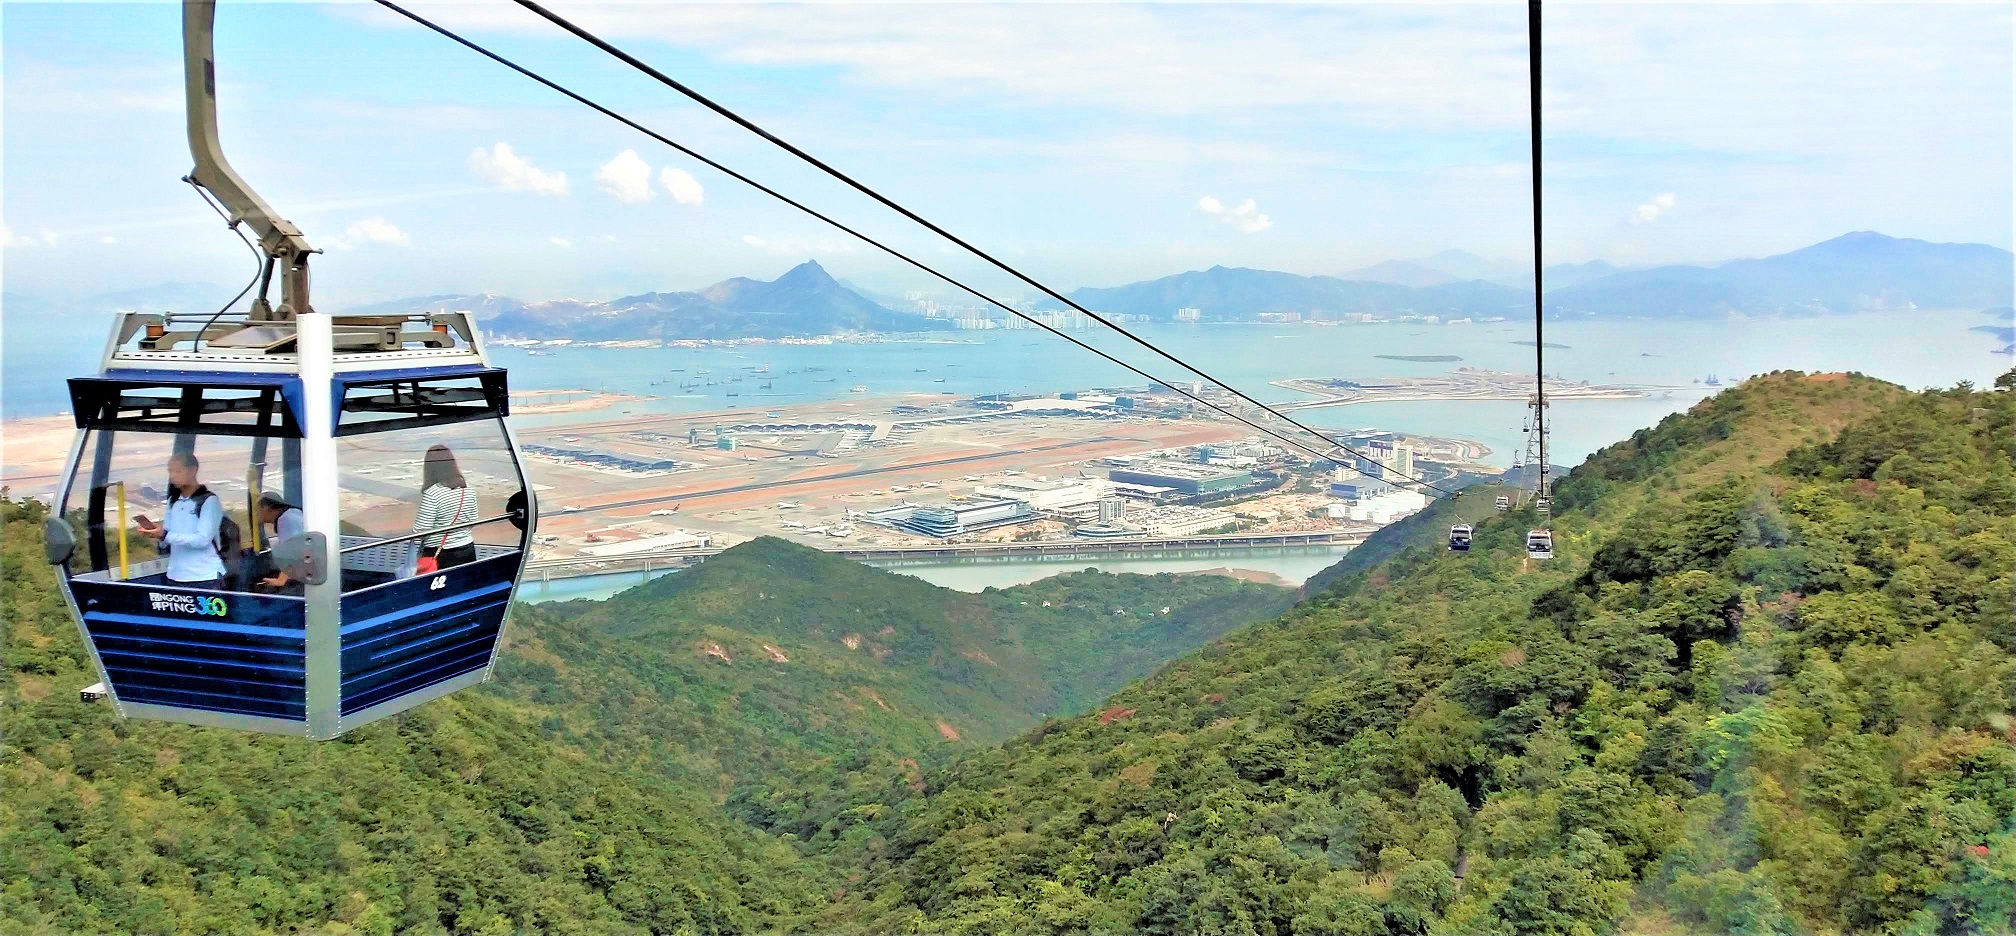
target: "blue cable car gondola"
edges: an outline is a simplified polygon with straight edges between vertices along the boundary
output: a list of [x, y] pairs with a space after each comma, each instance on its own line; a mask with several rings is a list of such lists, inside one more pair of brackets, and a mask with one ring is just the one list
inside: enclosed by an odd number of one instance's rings
[[[308, 242], [239, 180], [218, 151], [210, 54], [214, 0], [184, 0], [192, 180], [258, 233], [266, 271], [250, 311], [233, 316], [122, 313], [116, 319], [97, 375], [69, 381], [78, 433], [46, 535], [48, 556], [103, 682], [85, 694], [108, 696], [122, 716], [327, 739], [488, 678], [538, 513], [509, 427], [507, 373], [489, 364], [470, 313], [337, 317], [314, 312], [308, 301]], [[264, 294], [277, 265], [282, 275], [282, 305], [272, 309]]]
[[1462, 552], [1467, 553], [1471, 547], [1473, 536], [1473, 526], [1466, 524], [1451, 526], [1449, 534], [1448, 549], [1453, 552]]

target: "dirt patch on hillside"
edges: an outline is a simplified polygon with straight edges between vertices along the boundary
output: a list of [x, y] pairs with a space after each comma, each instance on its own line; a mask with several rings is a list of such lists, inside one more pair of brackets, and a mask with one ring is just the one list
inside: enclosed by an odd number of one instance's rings
[[1266, 571], [1225, 567], [1218, 567], [1209, 569], [1178, 573], [1184, 576], [1221, 576], [1256, 584], [1287, 588], [1294, 588], [1296, 584], [1278, 574]]
[[945, 721], [941, 720], [936, 722], [936, 727], [940, 734], [948, 741], [960, 741], [961, 737], [960, 733]]
[[1121, 780], [1132, 784], [1142, 789], [1146, 789], [1151, 785], [1158, 768], [1157, 762], [1151, 760], [1146, 760], [1119, 771], [1118, 776]]

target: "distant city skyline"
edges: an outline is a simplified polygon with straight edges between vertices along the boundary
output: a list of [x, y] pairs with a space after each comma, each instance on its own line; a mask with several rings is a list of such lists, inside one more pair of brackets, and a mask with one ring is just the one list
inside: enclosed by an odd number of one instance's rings
[[[1032, 6], [568, 5], [557, 9], [1058, 288], [1114, 285], [1223, 264], [1326, 276], [1455, 248], [1505, 262], [1529, 259], [1524, 5], [1038, 5]], [[319, 247], [316, 289], [333, 305], [416, 294], [489, 291], [531, 298], [693, 289], [740, 274], [766, 279], [809, 257], [862, 286], [885, 292], [943, 288], [701, 166], [372, 6], [226, 3], [218, 11], [218, 73], [225, 147], [242, 174]], [[1766, 256], [1862, 229], [1915, 239], [2011, 246], [2012, 16], [2006, 5], [1611, 5], [1550, 4], [1546, 28], [1547, 261], [1646, 265]], [[186, 187], [177, 4], [51, 4], [4, 5], [5, 287], [74, 296], [176, 281], [242, 283], [252, 259]], [[428, 3], [417, 10], [999, 295], [1026, 290], [513, 6]]]

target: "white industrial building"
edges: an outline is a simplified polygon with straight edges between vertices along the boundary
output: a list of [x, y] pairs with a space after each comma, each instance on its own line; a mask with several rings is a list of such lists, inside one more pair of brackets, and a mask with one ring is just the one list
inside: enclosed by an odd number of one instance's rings
[[1021, 501], [1034, 511], [1041, 513], [1063, 513], [1084, 512], [1088, 516], [1097, 516], [1097, 502], [1111, 494], [1111, 483], [1105, 479], [1055, 479], [1012, 477], [973, 490], [976, 497]]
[[611, 558], [655, 551], [705, 547], [708, 543], [707, 537], [684, 531], [666, 533], [632, 540], [603, 543], [586, 546], [577, 551], [578, 556], [591, 558]]
[[1337, 517], [1336, 507], [1344, 507], [1344, 516], [1351, 520], [1385, 525], [1416, 513], [1426, 506], [1428, 498], [1418, 492], [1394, 488], [1389, 488], [1383, 492], [1359, 499], [1356, 503], [1345, 505], [1331, 505], [1331, 516]]

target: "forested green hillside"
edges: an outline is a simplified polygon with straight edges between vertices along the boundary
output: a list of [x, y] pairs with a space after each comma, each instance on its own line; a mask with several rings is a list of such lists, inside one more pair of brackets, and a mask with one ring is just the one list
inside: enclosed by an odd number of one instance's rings
[[326, 744], [131, 722], [74, 696], [91, 677], [37, 546], [40, 507], [6, 502], [0, 606], [7, 625], [0, 750], [0, 932], [830, 932], [1390, 934], [2007, 933], [2016, 927], [2016, 383], [1915, 394], [1867, 378], [1775, 374], [1746, 383], [1593, 456], [1558, 486], [1555, 560], [1531, 563], [1519, 547], [1531, 514], [1484, 517], [1469, 555], [1444, 552], [1433, 517], [1336, 573], [1317, 596], [1282, 614], [1283, 590], [1194, 578], [1075, 575], [974, 597], [765, 541], [605, 603], [530, 609], [516, 617], [498, 681]]
[[889, 760], [916, 758], [956, 741], [967, 746], [997, 742], [1054, 714], [1076, 713], [1165, 661], [1241, 626], [1278, 615], [1292, 603], [1292, 591], [1216, 577], [1112, 575], [1088, 571], [979, 595], [962, 593], [767, 537], [743, 544], [691, 571], [663, 577], [608, 601], [523, 616], [496, 687], [516, 698], [555, 709], [547, 725], [570, 741], [656, 769], [693, 767], [710, 786], [760, 781], [876, 751]]
[[1556, 560], [1530, 563], [1519, 546], [1530, 514], [1485, 520], [1468, 556], [1415, 545], [1274, 622], [1228, 638], [1115, 695], [1100, 713], [1055, 721], [1004, 746], [961, 759], [854, 836], [871, 868], [851, 914], [866, 931], [1272, 933], [1317, 934], [1696, 932], [2007, 932], [2016, 925], [2016, 629], [2010, 618], [2016, 547], [2015, 393], [1960, 390], [1913, 395], [1866, 378], [1777, 374], [1754, 380], [1596, 455], [1560, 484]]
[[979, 744], [1072, 709], [1227, 630], [1280, 613], [1292, 593], [1221, 578], [1077, 574], [1040, 585], [967, 596], [771, 540], [737, 549], [702, 567], [604, 602], [559, 609], [520, 608], [496, 681], [318, 746], [296, 739], [116, 720], [108, 705], [80, 703], [74, 690], [96, 680], [39, 550], [40, 504], [0, 502], [0, 611], [6, 622], [0, 766], [0, 931], [28, 933], [134, 932], [749, 931], [812, 927], [841, 879], [830, 862], [809, 861], [784, 840], [731, 819], [719, 804], [736, 781], [773, 780], [833, 786], [836, 803], [848, 795], [848, 768], [873, 764], [902, 781], [926, 753], [952, 748], [939, 723]]
[[830, 877], [775, 840], [721, 817], [707, 789], [605, 764], [541, 730], [542, 709], [486, 691], [464, 692], [330, 742], [117, 720], [109, 705], [81, 703], [75, 689], [97, 680], [40, 553], [41, 505], [2, 502], [0, 613], [5, 619], [5, 705], [0, 726], [0, 933], [487, 932], [620, 930], [732, 932], [788, 927], [821, 905]]

